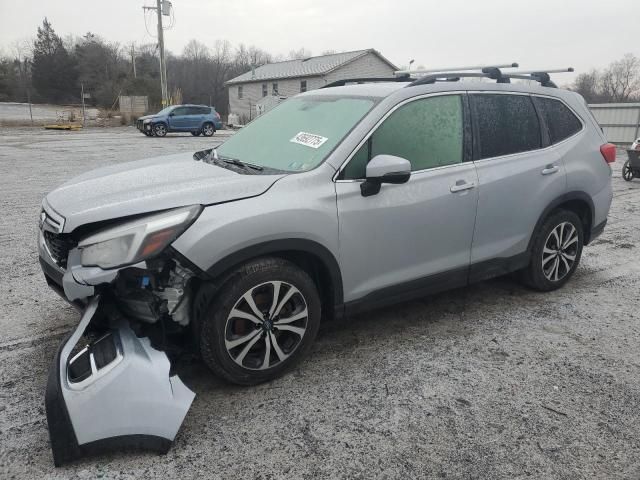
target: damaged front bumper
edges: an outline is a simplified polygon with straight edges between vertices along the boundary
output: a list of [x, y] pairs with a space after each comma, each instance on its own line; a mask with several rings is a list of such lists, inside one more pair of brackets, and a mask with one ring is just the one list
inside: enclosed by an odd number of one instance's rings
[[[127, 320], [102, 307], [100, 294], [90, 299], [77, 328], [60, 347], [49, 375], [45, 403], [54, 462], [57, 466], [85, 455], [97, 453], [105, 449], [142, 448], [164, 453], [168, 450], [195, 396], [177, 376], [170, 376], [170, 364], [166, 354], [153, 348], [148, 338], [138, 338], [130, 327]], [[91, 323], [98, 318], [106, 327], [99, 337], [78, 351], [79, 342], [91, 329]]]
[[[161, 452], [168, 450], [195, 396], [178, 377], [170, 373], [170, 362], [167, 354], [153, 347], [150, 338], [139, 333], [140, 320], [131, 315], [135, 308], [114, 295], [115, 284], [126, 275], [126, 269], [105, 270], [95, 267], [84, 267], [80, 265], [78, 249], [72, 248], [61, 265], [58, 245], [48, 245], [41, 230], [38, 247], [42, 269], [49, 286], [83, 313], [78, 326], [60, 346], [49, 374], [45, 399], [47, 419], [54, 462], [57, 466], [83, 456], [114, 449], [141, 448]], [[171, 285], [163, 285], [160, 299], [153, 297], [157, 303], [163, 301], [172, 308], [163, 314], [173, 313], [174, 322], [185, 308], [179, 308], [182, 298], [188, 303], [188, 295], [184, 295], [186, 280], [176, 275], [179, 266], [175, 265], [168, 275]], [[143, 262], [137, 266], [146, 278], [147, 265]], [[159, 320], [150, 318], [147, 314], [147, 323]], [[172, 294], [177, 291], [183, 294], [179, 297]]]

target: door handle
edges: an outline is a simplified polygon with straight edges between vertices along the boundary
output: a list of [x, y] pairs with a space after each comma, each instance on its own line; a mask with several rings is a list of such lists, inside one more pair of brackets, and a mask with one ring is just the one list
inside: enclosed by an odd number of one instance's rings
[[452, 193], [456, 193], [458, 192], [467, 190], [472, 189], [476, 186], [474, 182], [467, 183], [469, 182], [459, 183], [464, 181], [458, 181], [458, 182], [450, 187], [450, 192]]
[[551, 165], [547, 165], [541, 172], [542, 175], [549, 175], [555, 173], [559, 171], [559, 166], [549, 164]]

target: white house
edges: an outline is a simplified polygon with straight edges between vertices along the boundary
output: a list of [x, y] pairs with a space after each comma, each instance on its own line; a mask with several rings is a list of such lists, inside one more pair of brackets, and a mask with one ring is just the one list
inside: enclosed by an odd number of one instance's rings
[[380, 77], [393, 77], [396, 66], [374, 49], [362, 50], [332, 54], [280, 62], [263, 65], [226, 82], [229, 92], [229, 113], [237, 115], [242, 124], [256, 117], [258, 109], [265, 112], [264, 104], [271, 106], [274, 102], [261, 101], [264, 97], [274, 96], [280, 99], [310, 90], [316, 89], [338, 80], [353, 78]]

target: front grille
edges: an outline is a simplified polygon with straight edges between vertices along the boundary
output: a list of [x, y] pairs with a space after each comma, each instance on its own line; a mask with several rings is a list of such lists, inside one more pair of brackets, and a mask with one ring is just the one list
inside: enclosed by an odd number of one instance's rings
[[66, 268], [69, 251], [77, 245], [75, 241], [69, 237], [63, 234], [58, 234], [45, 230], [43, 233], [46, 245], [48, 250], [56, 264], [62, 268]]

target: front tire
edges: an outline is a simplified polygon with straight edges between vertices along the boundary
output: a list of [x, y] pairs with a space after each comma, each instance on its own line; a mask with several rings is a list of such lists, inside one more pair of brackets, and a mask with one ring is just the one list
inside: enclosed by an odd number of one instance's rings
[[583, 225], [581, 220], [574, 212], [566, 210], [558, 210], [545, 220], [534, 234], [530, 264], [522, 273], [522, 280], [529, 286], [540, 291], [551, 291], [560, 288], [571, 278], [579, 263], [583, 247], [584, 238]]
[[625, 181], [631, 181], [634, 177], [632, 169], [629, 160], [627, 160], [624, 164], [622, 170], [622, 176]]
[[316, 286], [308, 274], [289, 261], [273, 257], [252, 260], [231, 273], [213, 299], [196, 301], [194, 311], [199, 332], [200, 352], [205, 363], [215, 374], [233, 383], [244, 385], [253, 385], [276, 378], [299, 362], [309, 350], [317, 334], [321, 315], [321, 302]]
[[202, 133], [205, 137], [209, 137], [213, 136], [216, 130], [214, 125], [213, 124], [208, 122], [203, 125], [202, 129]]
[[167, 128], [164, 124], [160, 123], [155, 125], [154, 124], [153, 131], [155, 136], [158, 137], [162, 137], [166, 136], [167, 132]]

